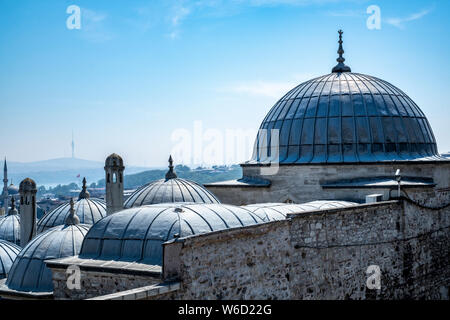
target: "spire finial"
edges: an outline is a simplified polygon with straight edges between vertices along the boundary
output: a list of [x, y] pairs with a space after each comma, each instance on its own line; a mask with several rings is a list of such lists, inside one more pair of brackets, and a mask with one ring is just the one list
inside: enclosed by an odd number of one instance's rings
[[70, 201], [70, 209], [69, 214], [66, 219], [65, 224], [68, 225], [75, 225], [80, 223], [80, 220], [78, 216], [76, 214], [75, 216], [74, 203], [73, 198], [71, 198]]
[[171, 155], [170, 154], [169, 161], [169, 170], [166, 174], [165, 176], [166, 180], [177, 178], [177, 176], [175, 172], [174, 171], [173, 160]]
[[338, 63], [332, 70], [333, 73], [350, 72], [352, 72], [351, 71], [350, 67], [349, 67], [344, 64], [345, 58], [343, 57], [344, 51], [342, 44], [343, 44], [342, 38], [342, 34], [344, 33], [341, 29], [339, 30], [338, 31], [339, 35], [339, 39], [338, 44], [339, 42], [339, 47], [337, 52], [339, 55], [340, 56], [336, 59]]
[[82, 190], [79, 195], [79, 199], [78, 200], [84, 199], [88, 199], [90, 198], [90, 194], [87, 190], [86, 182], [87, 183], [85, 176], [83, 179], [83, 181]]
[[18, 210], [16, 208], [15, 203], [15, 199], [13, 195], [11, 198], [11, 207], [8, 213], [10, 215], [18, 214]]
[[15, 209], [15, 199], [13, 196], [11, 199], [11, 209]]

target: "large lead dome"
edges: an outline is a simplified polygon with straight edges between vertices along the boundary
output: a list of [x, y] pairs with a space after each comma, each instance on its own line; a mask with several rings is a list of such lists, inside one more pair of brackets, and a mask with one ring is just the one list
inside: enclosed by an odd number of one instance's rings
[[350, 68], [343, 64], [342, 40], [340, 40], [338, 64], [331, 73], [305, 82], [292, 89], [273, 106], [261, 124], [252, 159], [249, 163], [265, 162], [270, 159], [276, 159], [276, 155], [271, 155], [271, 129], [279, 129], [279, 163], [313, 163], [368, 162], [417, 159], [428, 160], [440, 159], [432, 130], [423, 112], [404, 92], [386, 81], [371, 76], [351, 72]]

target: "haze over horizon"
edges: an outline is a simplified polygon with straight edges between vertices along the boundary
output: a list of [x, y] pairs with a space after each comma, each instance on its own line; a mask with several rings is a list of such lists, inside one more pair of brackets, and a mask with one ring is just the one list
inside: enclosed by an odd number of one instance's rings
[[[12, 162], [32, 162], [71, 156], [72, 129], [74, 133], [76, 158], [102, 162], [112, 152], [120, 154], [128, 166], [149, 167], [164, 167], [176, 141], [171, 140], [172, 133], [181, 129], [193, 133], [197, 119], [203, 124], [203, 148], [212, 143], [204, 133], [212, 128], [225, 135], [226, 130], [243, 130], [256, 132], [263, 118], [279, 98], [296, 85], [311, 78], [329, 73], [337, 58], [337, 29], [344, 29], [344, 56], [352, 71], [371, 75], [386, 80], [402, 90], [413, 99], [425, 114], [432, 127], [440, 153], [450, 152], [450, 115], [448, 104], [450, 39], [442, 35], [449, 27], [450, 2], [433, 2], [426, 5], [418, 1], [381, 1], [350, 0], [338, 2], [330, 0], [255, 0], [145, 1], [141, 0], [121, 1], [41, 1], [22, 0], [0, 2], [0, 102], [0, 118], [4, 119], [0, 131], [0, 153]], [[366, 27], [367, 7], [374, 4], [380, 7], [382, 20], [381, 30], [370, 30]], [[67, 7], [74, 4], [81, 8], [81, 30], [70, 30], [66, 28]], [[236, 163], [248, 160], [247, 155], [238, 154]], [[174, 157], [175, 163], [182, 163], [184, 159]]]

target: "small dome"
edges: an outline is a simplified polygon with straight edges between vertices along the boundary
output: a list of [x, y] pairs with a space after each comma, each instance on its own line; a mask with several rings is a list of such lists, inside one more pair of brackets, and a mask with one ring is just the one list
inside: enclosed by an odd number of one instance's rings
[[162, 203], [188, 202], [203, 203], [220, 203], [220, 201], [208, 190], [197, 183], [183, 179], [177, 178], [167, 180], [163, 179], [152, 182], [136, 190], [124, 203], [124, 208], [139, 207], [139, 206]]
[[174, 170], [172, 156], [169, 159], [169, 169], [164, 179], [154, 181], [141, 187], [129, 196], [124, 204], [124, 208], [141, 207], [139, 206], [163, 203], [189, 202], [200, 203], [221, 203], [212, 193], [202, 186], [192, 181], [178, 178]]
[[[92, 225], [106, 216], [106, 205], [104, 201], [96, 198], [91, 198], [89, 199], [81, 199], [75, 202], [74, 207], [75, 213], [80, 220], [80, 223], [88, 225]], [[62, 204], [53, 210], [45, 214], [37, 223], [37, 233], [41, 233], [53, 227], [60, 225], [64, 225], [67, 218], [70, 214], [70, 201]]]
[[25, 192], [37, 192], [37, 189], [36, 184], [33, 179], [27, 178], [20, 183], [19, 190], [20, 193]]
[[90, 226], [79, 224], [73, 225], [58, 226], [48, 230], [40, 234], [28, 243], [20, 252], [12, 266], [8, 277], [6, 281], [6, 285], [9, 289], [24, 292], [53, 292], [52, 274], [45, 264], [45, 260], [55, 259], [78, 255], [83, 239]]
[[287, 214], [309, 211], [322, 210], [336, 208], [340, 208], [344, 207], [357, 205], [358, 203], [345, 201], [323, 200], [299, 204], [271, 203], [254, 204], [243, 206], [242, 207], [254, 213], [265, 222], [278, 220], [282, 220], [286, 218]]
[[15, 201], [13, 197], [11, 200], [11, 208], [6, 216], [0, 219], [0, 239], [13, 243], [20, 246], [20, 217], [16, 208], [15, 207]]
[[20, 247], [10, 242], [2, 240], [0, 240], [0, 279], [3, 279], [7, 277], [10, 271], [12, 265], [15, 259], [19, 253], [21, 249]]
[[87, 234], [80, 253], [80, 258], [126, 261], [138, 261], [149, 264], [156, 265], [162, 265], [162, 243], [177, 237], [185, 237], [191, 235], [237, 227], [252, 225], [264, 222], [254, 214], [247, 210], [236, 206], [216, 204], [171, 204], [165, 203], [124, 210], [109, 216], [96, 223]]
[[11, 183], [8, 187], [7, 190], [8, 188], [8, 195], [11, 196], [19, 194], [19, 188]]
[[122, 168], [123, 170], [124, 166], [124, 163], [122, 157], [114, 153], [107, 157], [107, 158], [105, 162], [105, 167], [109, 167]]

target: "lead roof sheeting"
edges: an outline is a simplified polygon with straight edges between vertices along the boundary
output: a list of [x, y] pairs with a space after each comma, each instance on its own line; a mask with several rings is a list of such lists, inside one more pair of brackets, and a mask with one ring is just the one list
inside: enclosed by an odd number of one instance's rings
[[19, 253], [21, 249], [20, 247], [10, 242], [4, 240], [0, 240], [0, 279], [1, 279], [5, 278], [10, 271], [10, 269], [15, 259]]
[[[270, 151], [271, 129], [280, 129], [280, 149], [279, 162], [284, 163], [363, 162], [420, 159], [439, 160], [435, 139], [430, 126], [422, 111], [404, 92], [383, 80], [365, 74], [347, 73], [334, 73], [313, 79], [301, 84], [282, 97], [269, 112], [261, 125], [260, 129], [267, 129], [267, 141], [257, 139], [251, 163], [265, 162], [270, 156]], [[260, 133], [265, 138], [266, 133]]]
[[126, 208], [137, 207], [147, 205], [162, 203], [188, 202], [207, 203], [220, 203], [218, 199], [209, 191], [202, 186], [194, 182], [179, 178], [175, 178], [173, 179], [163, 179], [155, 181], [143, 186], [137, 190], [125, 201], [124, 206]]
[[103, 260], [113, 259], [127, 261], [150, 261], [162, 265], [161, 243], [173, 239], [176, 233], [182, 237], [230, 228], [251, 225], [264, 222], [261, 218], [246, 209], [229, 205], [215, 204], [194, 204], [176, 203], [174, 204], [157, 204], [124, 210], [107, 217], [93, 226], [85, 238], [81, 252], [79, 257], [92, 258]]
[[[92, 225], [106, 216], [106, 205], [104, 201], [99, 199], [93, 198], [87, 199], [81, 199], [75, 202], [74, 208], [75, 214], [79, 217], [80, 223], [85, 224]], [[56, 226], [65, 224], [66, 219], [70, 213], [70, 206], [68, 201], [43, 216], [37, 223], [37, 232], [40, 233]]]
[[83, 239], [89, 228], [88, 225], [77, 224], [79, 225], [62, 226], [58, 226], [38, 235], [20, 252], [11, 268], [6, 284], [9, 289], [27, 292], [48, 292], [53, 291], [53, 286], [50, 269], [47, 268], [44, 262], [46, 260], [78, 255]]

